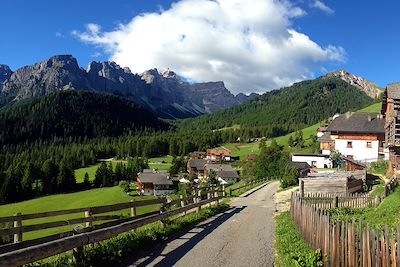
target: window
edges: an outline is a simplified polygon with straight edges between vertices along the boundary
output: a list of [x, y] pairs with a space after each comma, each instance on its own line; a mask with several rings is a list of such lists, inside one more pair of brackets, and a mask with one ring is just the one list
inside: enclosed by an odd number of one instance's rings
[[368, 148], [372, 148], [372, 142], [368, 141], [366, 143], [366, 147]]
[[312, 167], [317, 167], [317, 162], [316, 161], [312, 161], [311, 164]]
[[352, 145], [352, 141], [348, 141], [347, 144], [347, 148], [353, 148]]

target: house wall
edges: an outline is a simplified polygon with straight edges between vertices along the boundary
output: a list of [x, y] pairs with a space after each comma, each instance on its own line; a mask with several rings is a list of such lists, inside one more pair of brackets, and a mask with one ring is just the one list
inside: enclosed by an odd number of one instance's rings
[[[339, 151], [342, 154], [347, 157], [352, 155], [354, 160], [363, 161], [369, 161], [373, 162], [378, 160], [378, 156], [379, 142], [378, 140], [369, 140], [371, 141], [363, 140], [341, 139], [335, 139], [335, 150]], [[352, 142], [352, 148], [347, 147], [348, 142]], [[367, 142], [371, 142], [371, 148], [367, 148]]]
[[[325, 168], [325, 164], [328, 168], [332, 168], [332, 161], [328, 158], [330, 157], [326, 157], [311, 155], [292, 155], [292, 161], [295, 162], [307, 162], [310, 166], [314, 167], [319, 168]], [[313, 162], [315, 162], [314, 166], [313, 166]]]
[[171, 189], [155, 189], [157, 190], [153, 190], [155, 191], [153, 192], [155, 196], [168, 195], [175, 193], [175, 190]]
[[340, 178], [330, 178], [326, 177], [328, 178], [301, 178], [299, 179], [300, 183], [304, 182], [304, 194], [318, 193], [327, 194], [343, 194], [343, 195], [347, 194], [347, 179], [346, 177]]

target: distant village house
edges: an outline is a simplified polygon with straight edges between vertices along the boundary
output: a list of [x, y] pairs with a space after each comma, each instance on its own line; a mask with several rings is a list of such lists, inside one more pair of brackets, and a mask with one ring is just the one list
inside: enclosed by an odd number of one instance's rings
[[224, 161], [231, 161], [231, 155], [230, 151], [226, 150], [216, 149], [208, 149], [206, 153], [207, 153], [206, 159], [211, 161], [212, 162], [216, 163], [220, 163]]
[[175, 191], [173, 183], [171, 180], [167, 171], [154, 171], [146, 168], [143, 172], [139, 173], [137, 179], [138, 191], [140, 195], [152, 195], [156, 196], [169, 195], [174, 193]]
[[220, 182], [220, 183], [227, 184], [232, 184], [238, 182], [239, 178], [239, 176], [237, 172], [231, 165], [227, 164], [206, 164], [205, 167], [205, 175], [206, 177], [211, 170], [215, 171], [217, 178]]

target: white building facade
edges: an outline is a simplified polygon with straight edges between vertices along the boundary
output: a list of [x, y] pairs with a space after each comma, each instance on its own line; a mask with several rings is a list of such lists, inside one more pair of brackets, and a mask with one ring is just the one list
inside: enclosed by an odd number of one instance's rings
[[314, 154], [292, 154], [292, 162], [307, 162], [311, 167], [316, 168], [332, 168], [333, 165], [331, 160], [330, 159], [329, 155], [318, 154], [312, 155]]

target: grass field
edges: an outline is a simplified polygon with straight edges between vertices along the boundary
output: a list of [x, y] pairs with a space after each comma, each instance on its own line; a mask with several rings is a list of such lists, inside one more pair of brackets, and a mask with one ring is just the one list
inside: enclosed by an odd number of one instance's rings
[[[133, 199], [153, 199], [153, 196], [138, 196], [132, 197], [123, 192], [123, 190], [118, 186], [110, 187], [94, 189], [75, 193], [54, 195], [17, 203], [0, 206], [0, 217], [13, 215], [19, 212], [26, 214], [50, 211], [70, 209], [75, 208], [99, 206], [127, 202]], [[23, 235], [23, 239], [26, 240], [33, 239], [44, 236], [54, 234], [73, 229], [73, 226], [66, 226], [62, 227], [27, 233]], [[74, 215], [67, 215], [51, 218], [47, 218], [24, 221], [23, 225], [35, 224], [53, 221], [83, 217], [83, 214], [78, 214]], [[138, 214], [142, 214], [148, 212], [153, 211], [158, 208], [157, 204], [152, 206], [142, 207], [137, 209]], [[115, 212], [109, 214], [115, 214], [123, 216], [128, 216], [130, 210], [125, 210], [123, 211]]]
[[376, 103], [367, 107], [363, 109], [359, 110], [359, 112], [367, 112], [376, 113], [380, 113], [382, 105], [382, 103], [380, 102], [378, 103]]
[[172, 164], [173, 157], [168, 155], [167, 156], [151, 158], [148, 160], [149, 168], [153, 169], [164, 170], [169, 170]]
[[[173, 157], [171, 156], [163, 156], [165, 157], [160, 157], [152, 158], [148, 159], [149, 168], [153, 169], [164, 170], [168, 170], [170, 169]], [[84, 176], [86, 172], [87, 172], [89, 176], [89, 180], [92, 181], [94, 180], [96, 171], [100, 165], [100, 163], [97, 163], [99, 164], [89, 166], [84, 168], [76, 169], [75, 171], [75, 175], [77, 183], [82, 183], [84, 180]], [[118, 162], [122, 162], [126, 163], [126, 161], [120, 160], [113, 160], [112, 162], [114, 169]]]

